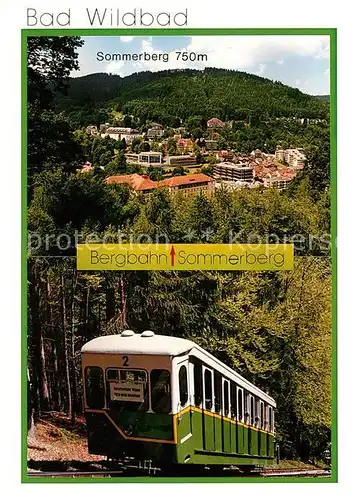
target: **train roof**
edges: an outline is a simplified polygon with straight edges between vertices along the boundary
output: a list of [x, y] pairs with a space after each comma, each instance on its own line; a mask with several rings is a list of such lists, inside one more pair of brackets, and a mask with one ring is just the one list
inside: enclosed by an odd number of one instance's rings
[[102, 353], [113, 354], [117, 353], [134, 355], [135, 354], [165, 355], [176, 356], [189, 351], [197, 345], [194, 342], [180, 338], [153, 334], [153, 332], [147, 331], [140, 334], [128, 333], [131, 331], [126, 331], [121, 334], [104, 336], [93, 339], [84, 345], [81, 350], [82, 353]]

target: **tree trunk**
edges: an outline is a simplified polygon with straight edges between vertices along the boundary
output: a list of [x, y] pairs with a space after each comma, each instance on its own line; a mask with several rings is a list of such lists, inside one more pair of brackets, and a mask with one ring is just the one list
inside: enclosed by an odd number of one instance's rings
[[65, 283], [64, 276], [62, 273], [61, 278], [61, 286], [62, 308], [62, 319], [64, 339], [64, 358], [65, 372], [67, 391], [68, 413], [69, 417], [72, 418], [72, 395], [70, 377], [69, 361], [68, 350], [68, 329], [67, 316], [65, 294]]
[[107, 322], [115, 316], [115, 292], [114, 288], [108, 288], [106, 291], [106, 320]]
[[32, 364], [36, 372], [36, 379], [38, 384], [39, 400], [39, 412], [49, 410], [49, 396], [48, 383], [46, 371], [46, 363], [44, 345], [42, 326], [40, 314], [40, 307], [39, 284], [40, 277], [35, 269], [35, 264], [29, 262], [29, 307], [31, 315], [32, 325], [33, 353], [32, 360]]
[[54, 408], [58, 411], [60, 411], [60, 392], [59, 379], [58, 360], [57, 351], [58, 335], [56, 335], [56, 331], [54, 315], [53, 298], [53, 290], [52, 285], [50, 281], [48, 273], [46, 275], [46, 289], [45, 289], [47, 309], [46, 311], [47, 317], [47, 324], [49, 325], [49, 329], [50, 333], [49, 337], [51, 341], [51, 357], [52, 373], [51, 382], [49, 387], [50, 391], [50, 398], [51, 408]]
[[71, 351], [71, 361], [72, 383], [72, 412], [71, 417], [72, 423], [75, 423], [75, 414], [78, 410], [77, 405], [77, 382], [75, 360], [75, 297], [77, 285], [77, 272], [75, 268], [73, 275], [72, 282], [72, 289], [71, 312], [71, 327], [70, 331], [71, 335], [70, 337]]
[[56, 338], [53, 347], [53, 356], [54, 374], [55, 396], [55, 407], [57, 411], [60, 411], [61, 407], [61, 400], [60, 387], [59, 383], [60, 377], [58, 363], [57, 344], [57, 340]]
[[34, 438], [35, 434], [34, 417], [35, 417], [34, 394], [34, 388], [32, 382], [31, 383], [30, 371], [31, 370], [27, 369], [27, 423], [27, 432], [28, 438]]

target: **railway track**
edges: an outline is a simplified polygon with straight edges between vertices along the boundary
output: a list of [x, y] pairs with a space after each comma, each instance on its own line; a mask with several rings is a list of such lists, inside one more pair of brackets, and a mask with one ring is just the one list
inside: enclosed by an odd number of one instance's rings
[[331, 470], [323, 469], [273, 469], [271, 470], [263, 470], [259, 473], [261, 477], [331, 477]]
[[[75, 467], [68, 466], [66, 470], [38, 470], [30, 469], [26, 475], [30, 478], [98, 478], [117, 478], [134, 477], [138, 478], [151, 477], [187, 477], [182, 474], [171, 474], [158, 468], [153, 467], [148, 463], [140, 463], [139, 465], [115, 464], [115, 468], [104, 462], [94, 464], [92, 463], [75, 464]], [[331, 471], [326, 469], [307, 469], [295, 468], [293, 469], [271, 468], [269, 469], [261, 469], [248, 473], [243, 473], [234, 469], [225, 469], [220, 471], [216, 477], [244, 477], [257, 478], [255, 477], [276, 478], [310, 478], [331, 477]], [[188, 477], [206, 477], [211, 477], [211, 471], [207, 469], [198, 473], [189, 473]]]

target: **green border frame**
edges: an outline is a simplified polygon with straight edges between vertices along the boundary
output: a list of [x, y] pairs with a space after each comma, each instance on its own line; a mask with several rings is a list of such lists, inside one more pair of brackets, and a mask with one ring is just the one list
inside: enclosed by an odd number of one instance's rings
[[[23, 483], [212, 483], [338, 483], [338, 446], [337, 423], [338, 419], [337, 378], [337, 251], [336, 243], [337, 229], [337, 32], [336, 28], [249, 28], [237, 29], [223, 28], [219, 29], [199, 28], [152, 28], [144, 29], [136, 28], [132, 29], [25, 29], [21, 30], [21, 107], [22, 111], [21, 124], [22, 148], [21, 174], [22, 180], [21, 199], [22, 211], [21, 227], [22, 265], [21, 283], [22, 287], [21, 302], [21, 394], [21, 478]], [[116, 36], [133, 35], [138, 36], [189, 36], [208, 35], [212, 36], [231, 35], [328, 35], [330, 39], [330, 133], [331, 155], [331, 241], [332, 283], [332, 425], [331, 429], [332, 443], [332, 475], [328, 478], [246, 478], [238, 477], [234, 478], [194, 477], [162, 478], [158, 477], [134, 478], [33, 478], [27, 477], [27, 37], [32, 36]]]

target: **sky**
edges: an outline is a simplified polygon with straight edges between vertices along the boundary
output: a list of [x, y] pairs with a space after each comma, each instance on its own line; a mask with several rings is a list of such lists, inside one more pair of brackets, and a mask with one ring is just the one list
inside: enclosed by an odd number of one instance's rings
[[[153, 37], [143, 36], [120, 36], [83, 37], [84, 45], [79, 50], [79, 60], [80, 70], [72, 73], [74, 77], [100, 72], [117, 74], [123, 77], [139, 71], [159, 71], [167, 69], [189, 68], [200, 69], [211, 67], [239, 70], [254, 74], [295, 87], [308, 94], [317, 95], [329, 94], [329, 37], [317, 35], [238, 35], [236, 36], [157, 36]], [[207, 60], [185, 62], [177, 59], [176, 51], [207, 55]], [[112, 54], [145, 54], [147, 60], [135, 61], [112, 61]], [[102, 61], [97, 60], [97, 52], [102, 52]], [[150, 60], [153, 53], [161, 60]]]

